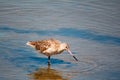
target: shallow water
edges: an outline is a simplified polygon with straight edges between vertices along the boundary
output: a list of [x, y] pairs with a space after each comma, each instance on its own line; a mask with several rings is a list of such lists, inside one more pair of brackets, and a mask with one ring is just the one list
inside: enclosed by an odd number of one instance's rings
[[[120, 12], [119, 7], [120, 1], [118, 0], [63, 0], [59, 1], [51, 0], [22, 0], [19, 1], [15, 0], [1, 0], [0, 3], [0, 80], [37, 80], [42, 78], [42, 80], [80, 80], [119, 80], [120, 78], [120, 34], [120, 22], [119, 24], [120, 18]], [[63, 52], [63, 54], [52, 56], [51, 61], [51, 66], [47, 66], [47, 57], [43, 55], [39, 54], [33, 49], [27, 46], [26, 47], [26, 42], [32, 40], [36, 40], [47, 39], [50, 38], [55, 38], [65, 42], [69, 43], [70, 47], [72, 51], [79, 60], [77, 63], [67, 52]]]

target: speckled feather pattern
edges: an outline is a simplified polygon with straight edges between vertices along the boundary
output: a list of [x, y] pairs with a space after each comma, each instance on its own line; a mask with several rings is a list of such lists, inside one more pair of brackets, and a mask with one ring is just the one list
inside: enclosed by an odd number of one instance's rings
[[58, 48], [60, 47], [61, 42], [59, 40], [53, 39], [49, 39], [47, 40], [33, 41], [31, 41], [31, 44], [35, 46], [35, 48], [38, 52], [43, 54], [49, 56], [57, 54], [59, 54], [65, 50], [63, 50], [58, 52]]

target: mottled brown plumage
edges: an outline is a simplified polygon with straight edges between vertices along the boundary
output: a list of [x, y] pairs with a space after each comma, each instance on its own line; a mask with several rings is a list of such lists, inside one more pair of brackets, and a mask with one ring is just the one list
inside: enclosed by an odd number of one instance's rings
[[43, 54], [47, 56], [48, 56], [49, 62], [50, 60], [50, 56], [62, 53], [64, 50], [68, 51], [75, 59], [76, 61], [77, 59], [72, 53], [69, 48], [68, 44], [64, 43], [62, 43], [58, 40], [54, 39], [48, 39], [46, 40], [32, 41], [27, 42], [26, 44], [36, 49], [37, 51], [38, 52]]

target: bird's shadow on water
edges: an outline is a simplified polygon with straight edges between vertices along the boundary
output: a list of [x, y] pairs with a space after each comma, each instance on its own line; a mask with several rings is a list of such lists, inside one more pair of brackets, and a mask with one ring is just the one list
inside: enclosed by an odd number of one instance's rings
[[48, 67], [38, 68], [38, 69], [34, 71], [29, 74], [28, 75], [30, 79], [35, 80], [42, 80], [40, 79], [45, 80], [70, 80], [66, 77], [68, 76], [63, 75], [62, 71], [56, 70], [57, 69], [52, 69], [50, 65], [46, 66]]

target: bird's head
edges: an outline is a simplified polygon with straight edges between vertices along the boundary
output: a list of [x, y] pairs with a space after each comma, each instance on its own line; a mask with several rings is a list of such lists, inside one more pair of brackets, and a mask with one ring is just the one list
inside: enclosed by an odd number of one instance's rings
[[73, 57], [77, 62], [78, 60], [73, 54], [70, 49], [69, 45], [67, 43], [63, 43], [60, 45], [62, 50], [66, 50], [72, 57], [73, 55]]
[[33, 41], [29, 41], [25, 44], [33, 48], [35, 48], [35, 44], [37, 44]]
[[69, 45], [66, 43], [62, 43], [60, 46], [62, 50], [66, 50], [66, 52], [69, 48]]

